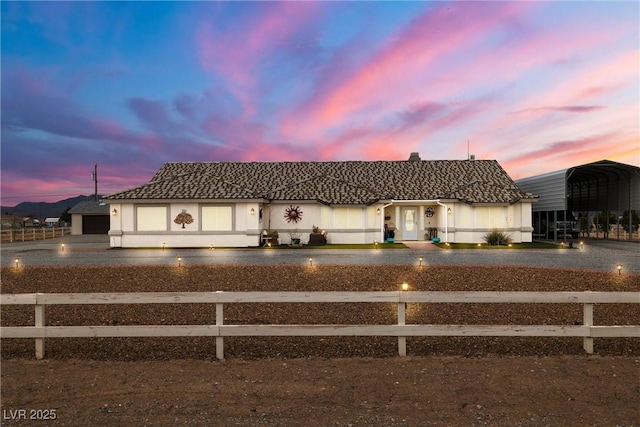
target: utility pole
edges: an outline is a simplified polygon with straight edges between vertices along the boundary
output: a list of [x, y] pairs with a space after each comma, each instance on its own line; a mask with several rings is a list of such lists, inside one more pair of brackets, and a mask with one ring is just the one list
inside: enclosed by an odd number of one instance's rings
[[98, 163], [94, 164], [94, 171], [92, 174], [92, 179], [94, 182], [94, 201], [97, 202], [98, 200], [98, 183], [97, 168], [97, 164]]

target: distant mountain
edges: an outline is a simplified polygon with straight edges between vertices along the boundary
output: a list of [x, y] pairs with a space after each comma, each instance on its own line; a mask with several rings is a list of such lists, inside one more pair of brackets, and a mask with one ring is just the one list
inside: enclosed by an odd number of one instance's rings
[[78, 203], [82, 201], [91, 201], [95, 199], [93, 195], [87, 196], [82, 195], [75, 197], [66, 199], [56, 202], [23, 202], [13, 207], [0, 206], [2, 215], [11, 215], [32, 216], [39, 219], [50, 217], [59, 217], [68, 208], [72, 208]]

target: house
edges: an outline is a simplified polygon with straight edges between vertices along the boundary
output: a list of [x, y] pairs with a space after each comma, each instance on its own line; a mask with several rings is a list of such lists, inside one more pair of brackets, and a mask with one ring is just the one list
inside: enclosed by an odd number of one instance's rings
[[585, 237], [607, 236], [621, 240], [632, 240], [634, 235], [627, 230], [635, 230], [637, 236], [638, 226], [637, 216], [640, 211], [640, 167], [607, 160], [602, 160], [556, 171], [520, 179], [515, 182], [523, 190], [536, 193], [539, 197], [539, 202], [532, 208], [534, 233], [535, 238], [556, 240], [577, 237], [581, 235]]
[[97, 234], [108, 234], [110, 226], [109, 212], [109, 204], [99, 201], [81, 201], [68, 211], [71, 216], [71, 235]]
[[313, 226], [324, 230], [329, 244], [382, 242], [391, 234], [399, 241], [419, 241], [437, 238], [447, 242], [482, 242], [485, 234], [495, 228], [508, 233], [514, 242], [529, 242], [532, 238], [531, 204], [536, 201], [536, 196], [521, 191], [495, 160], [446, 160], [422, 161], [415, 153], [406, 161], [266, 162], [166, 163], [148, 183], [107, 197], [112, 211], [109, 234], [111, 247], [248, 247], [262, 245], [269, 230], [276, 230], [281, 244], [308, 243]]

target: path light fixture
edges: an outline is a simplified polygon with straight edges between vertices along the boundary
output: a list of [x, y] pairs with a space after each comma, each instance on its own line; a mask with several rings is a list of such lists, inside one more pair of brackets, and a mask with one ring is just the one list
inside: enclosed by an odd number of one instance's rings
[[478, 243], [477, 246], [480, 247], [481, 247], [481, 243]]
[[15, 268], [18, 269], [19, 269], [19, 258], [15, 258], [14, 262], [15, 264]]
[[618, 271], [619, 275], [621, 274], [622, 266], [623, 265], [619, 264], [616, 266]]
[[313, 259], [314, 258], [310, 257], [308, 259], [309, 266], [312, 267], [313, 265]]
[[378, 241], [376, 240], [375, 239], [374, 244], [375, 249], [378, 249]]
[[423, 263], [423, 257], [421, 257], [423, 256], [419, 257], [419, 267], [422, 267]]
[[212, 251], [214, 250], [214, 247], [212, 243], [209, 247], [209, 250]]
[[181, 267], [182, 259], [182, 257], [178, 257], [177, 259], [178, 263], [178, 267]]
[[580, 241], [580, 249], [583, 250], [584, 248], [584, 242], [582, 241]]
[[405, 282], [404, 281], [401, 285], [402, 292], [403, 291], [407, 291], [409, 288], [409, 284]]
[[165, 242], [162, 242], [162, 249], [164, 252], [166, 244]]
[[64, 252], [65, 248], [65, 244], [63, 243], [62, 242], [60, 249], [61, 247], [61, 252]]
[[511, 242], [510, 244], [509, 242], [508, 247], [511, 248], [512, 246]]
[[450, 244], [451, 243], [447, 242], [446, 241], [445, 246], [447, 249], [450, 248]]

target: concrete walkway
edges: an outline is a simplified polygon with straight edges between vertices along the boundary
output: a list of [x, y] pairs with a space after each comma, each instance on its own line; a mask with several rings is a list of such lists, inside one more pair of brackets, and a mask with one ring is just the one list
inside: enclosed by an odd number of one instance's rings
[[418, 265], [421, 256], [425, 265], [493, 265], [538, 266], [617, 272], [616, 265], [621, 264], [623, 273], [640, 274], [640, 244], [635, 242], [586, 240], [583, 248], [557, 250], [535, 249], [501, 250], [445, 250], [428, 243], [410, 243], [408, 249], [370, 249], [354, 250], [304, 247], [297, 249], [174, 249], [110, 249], [107, 235], [88, 235], [84, 236], [68, 236], [42, 241], [3, 244], [0, 248], [1, 266], [14, 266], [16, 258], [20, 266], [143, 265], [162, 265], [177, 264], [179, 256], [183, 265], [208, 264], [264, 265], [293, 264], [307, 265], [311, 256], [315, 265]]

